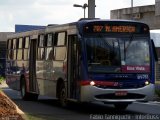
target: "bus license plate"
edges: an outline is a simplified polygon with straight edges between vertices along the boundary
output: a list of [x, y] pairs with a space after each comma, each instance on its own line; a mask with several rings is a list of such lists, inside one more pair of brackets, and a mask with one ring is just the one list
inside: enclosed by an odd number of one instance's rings
[[127, 95], [127, 91], [116, 91], [115, 94], [115, 96], [126, 96]]

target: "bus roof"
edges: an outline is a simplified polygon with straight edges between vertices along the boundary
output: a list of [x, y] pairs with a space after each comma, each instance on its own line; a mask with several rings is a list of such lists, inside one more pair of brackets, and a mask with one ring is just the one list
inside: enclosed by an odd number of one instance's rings
[[37, 30], [27, 31], [25, 32], [15, 33], [7, 36], [7, 39], [13, 38], [17, 38], [26, 36], [30, 36], [40, 34], [44, 34], [45, 33], [45, 29], [41, 29]]
[[102, 21], [107, 22], [122, 22], [135, 23], [145, 24], [146, 25], [145, 23], [138, 21], [132, 20], [118, 19], [83, 19], [77, 22], [81, 23], [85, 24], [83, 23], [94, 22], [98, 22]]
[[43, 34], [48, 33], [52, 31], [65, 30], [70, 29], [68, 28], [72, 28], [76, 29], [77, 28], [75, 27], [80, 28], [85, 24], [87, 23], [98, 22], [116, 22], [120, 23], [118, 22], [130, 23], [134, 23], [138, 24], [137, 23], [146, 25], [148, 25], [142, 22], [131, 20], [115, 19], [99, 19], [95, 18], [97, 19], [80, 19], [79, 21], [65, 24], [58, 25], [54, 24], [55, 25], [50, 25], [46, 27], [43, 29], [34, 30], [18, 33], [12, 34], [7, 36], [8, 39], [13, 38], [28, 36], [34, 35], [37, 34]]

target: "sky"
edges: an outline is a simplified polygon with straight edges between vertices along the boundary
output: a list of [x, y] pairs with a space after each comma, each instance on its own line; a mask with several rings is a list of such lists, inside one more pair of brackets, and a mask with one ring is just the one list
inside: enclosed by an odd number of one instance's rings
[[[0, 32], [14, 32], [15, 26], [15, 24], [34, 25], [43, 25], [45, 26], [49, 24], [61, 24], [66, 23], [73, 22], [78, 20], [84, 16], [84, 12], [82, 8], [73, 7], [73, 4], [78, 4], [83, 5], [84, 3], [88, 3], [88, 0], [0, 0]], [[131, 5], [131, 0], [95, 0], [96, 6], [96, 10], [95, 17], [98, 18], [106, 19], [110, 19], [110, 10], [125, 8], [130, 7]], [[155, 0], [133, 0], [134, 2], [133, 6], [137, 6], [150, 5], [155, 4]], [[86, 15], [88, 13], [87, 9], [86, 11]]]

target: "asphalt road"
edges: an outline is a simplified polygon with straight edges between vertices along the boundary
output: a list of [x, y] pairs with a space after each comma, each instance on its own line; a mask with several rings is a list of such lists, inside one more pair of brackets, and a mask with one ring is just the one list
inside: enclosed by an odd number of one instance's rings
[[108, 120], [112, 117], [114, 119], [120, 120], [120, 119], [115, 117], [116, 116], [120, 115], [121, 119], [125, 119], [127, 117], [131, 118], [132, 119], [138, 119], [137, 116], [146, 120], [145, 116], [146, 118], [151, 117], [146, 115], [159, 115], [153, 118], [153, 120], [159, 120], [160, 118], [160, 102], [139, 103], [135, 103], [131, 105], [124, 111], [118, 111], [111, 105], [106, 105], [99, 103], [86, 104], [82, 104], [72, 103], [68, 108], [64, 108], [60, 107], [57, 100], [45, 97], [40, 96], [38, 101], [25, 101], [21, 100], [20, 93], [16, 91], [12, 90], [7, 87], [3, 87], [2, 90], [3, 88], [4, 93], [10, 97], [18, 106], [19, 108], [29, 116], [29, 120], [37, 119], [40, 120]]

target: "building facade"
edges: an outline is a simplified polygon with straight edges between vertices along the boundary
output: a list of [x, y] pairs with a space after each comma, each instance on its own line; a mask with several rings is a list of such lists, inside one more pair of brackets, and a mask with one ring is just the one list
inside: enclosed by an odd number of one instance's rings
[[142, 6], [126, 8], [123, 9], [111, 10], [111, 14], [110, 18], [113, 19], [122, 19], [135, 20], [143, 22], [149, 25], [150, 27], [150, 29], [160, 29], [160, 0], [155, 0], [155, 5]]
[[7, 41], [6, 43], [7, 39], [7, 35], [12, 34], [14, 33], [10, 32], [0, 32], [0, 78], [1, 76], [5, 77], [5, 71], [6, 57], [6, 45]]

